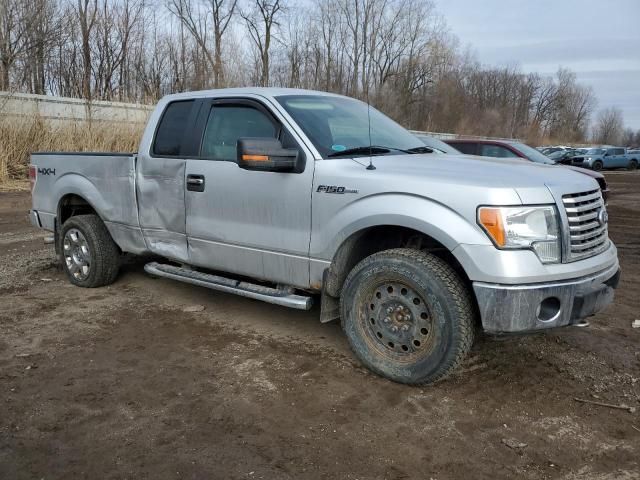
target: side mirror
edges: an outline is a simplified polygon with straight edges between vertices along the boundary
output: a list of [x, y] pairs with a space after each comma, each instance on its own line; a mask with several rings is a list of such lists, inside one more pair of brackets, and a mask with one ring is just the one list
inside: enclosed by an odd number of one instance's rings
[[281, 172], [292, 171], [296, 169], [299, 151], [296, 149], [285, 149], [279, 140], [274, 138], [240, 138], [237, 142], [237, 159], [239, 167], [248, 170], [266, 171]]

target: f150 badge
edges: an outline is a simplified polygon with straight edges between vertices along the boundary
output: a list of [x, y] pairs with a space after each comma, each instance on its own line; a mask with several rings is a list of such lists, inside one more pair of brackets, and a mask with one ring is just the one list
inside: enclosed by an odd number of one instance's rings
[[348, 189], [343, 186], [327, 185], [319, 185], [316, 191], [320, 193], [342, 194], [351, 193], [358, 193], [358, 189]]
[[38, 175], [54, 175], [57, 173], [56, 172], [55, 168], [42, 168], [38, 167], [37, 171]]

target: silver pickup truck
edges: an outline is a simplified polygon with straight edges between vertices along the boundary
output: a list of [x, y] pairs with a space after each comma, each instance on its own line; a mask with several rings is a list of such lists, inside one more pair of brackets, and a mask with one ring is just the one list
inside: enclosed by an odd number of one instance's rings
[[365, 103], [339, 95], [292, 89], [249, 88], [205, 91], [165, 96], [151, 115], [137, 154], [33, 153], [30, 171], [33, 195], [32, 224], [54, 233], [55, 245], [69, 280], [80, 287], [99, 287], [115, 281], [123, 254], [153, 254], [164, 259], [145, 265], [147, 273], [298, 309], [310, 309], [314, 298], [320, 299], [319, 317], [324, 322], [340, 318], [353, 351], [372, 371], [396, 381], [417, 384], [438, 381], [456, 368], [469, 352], [478, 326], [491, 333], [527, 332], [576, 324], [610, 304], [620, 275], [617, 252], [607, 233], [607, 212], [596, 180], [561, 167], [433, 152], [411, 133]]

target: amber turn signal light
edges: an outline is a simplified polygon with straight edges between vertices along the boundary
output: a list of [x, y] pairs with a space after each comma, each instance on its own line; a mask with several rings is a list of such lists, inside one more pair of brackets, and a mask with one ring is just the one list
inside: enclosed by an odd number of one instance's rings
[[497, 245], [501, 247], [505, 246], [505, 231], [501, 212], [499, 208], [481, 207], [478, 212], [478, 220], [480, 224], [487, 232]]
[[257, 161], [264, 162], [269, 161], [269, 157], [265, 155], [258, 155], [244, 154], [242, 157], [243, 161]]

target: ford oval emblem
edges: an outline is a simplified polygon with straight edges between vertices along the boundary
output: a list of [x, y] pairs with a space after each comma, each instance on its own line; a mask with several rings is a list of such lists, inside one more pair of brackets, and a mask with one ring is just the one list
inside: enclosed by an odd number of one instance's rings
[[606, 225], [608, 222], [608, 215], [607, 211], [603, 208], [598, 213], [598, 218], [597, 216], [598, 223], [602, 226]]

